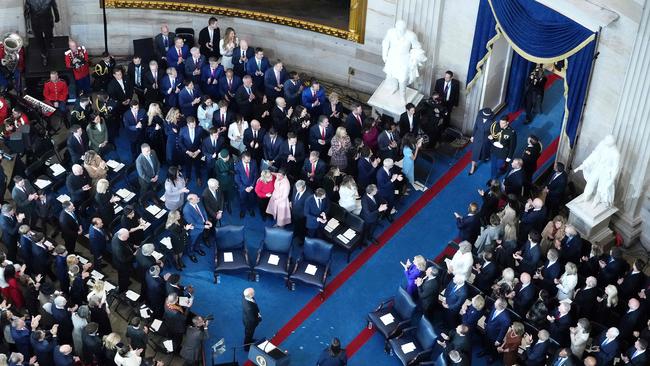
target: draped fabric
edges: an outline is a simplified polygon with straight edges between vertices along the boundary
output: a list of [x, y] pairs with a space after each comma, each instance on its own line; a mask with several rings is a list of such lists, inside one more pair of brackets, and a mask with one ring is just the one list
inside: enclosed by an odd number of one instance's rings
[[587, 90], [588, 82], [591, 72], [596, 44], [596, 34], [549, 8], [532, 0], [480, 0], [479, 9], [468, 73], [467, 87], [470, 88], [480, 75], [481, 68], [489, 56], [493, 42], [500, 37], [504, 37], [516, 53], [512, 60], [508, 90], [508, 109], [515, 110], [521, 106], [526, 77], [531, 68], [531, 63], [551, 64], [560, 61], [565, 61], [566, 66], [565, 89], [565, 131], [568, 135], [571, 146], [574, 144]]

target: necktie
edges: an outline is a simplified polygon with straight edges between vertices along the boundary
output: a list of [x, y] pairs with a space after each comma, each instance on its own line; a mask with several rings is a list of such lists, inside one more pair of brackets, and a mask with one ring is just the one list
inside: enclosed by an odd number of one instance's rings
[[610, 340], [608, 339], [610, 338], [605, 338], [605, 340], [601, 343], [601, 347], [603, 347], [608, 344]]
[[175, 80], [174, 78], [170, 78], [170, 84], [172, 88], [175, 87]]
[[[82, 138], [79, 136], [77, 136], [77, 138], [79, 142], [80, 145], [83, 145]], [[24, 189], [21, 190], [25, 191]]]
[[223, 125], [225, 125], [225, 113], [222, 113], [221, 116], [221, 120]]
[[211, 76], [214, 77], [214, 73], [215, 69], [213, 68], [211, 68]]
[[156, 84], [157, 80], [157, 72], [154, 71], [153, 74], [154, 84]]
[[629, 358], [631, 359], [635, 358], [638, 354], [639, 352], [640, 351], [636, 350], [635, 351], [631, 357]]
[[257, 131], [255, 130], [253, 130], [253, 137], [256, 141], [257, 137]]
[[388, 132], [389, 141], [392, 142], [394, 141], [393, 138], [392, 132]]
[[316, 164], [317, 163], [313, 162], [311, 164], [311, 174], [313, 175], [315, 174]]
[[275, 142], [275, 138], [272, 138], [271, 141], [272, 148], [274, 146]]
[[318, 199], [316, 199], [317, 206], [320, 210], [321, 206], [321, 200], [319, 197]]
[[301, 192], [298, 192], [295, 197], [295, 201], [299, 201], [301, 196]]
[[212, 138], [212, 144], [213, 148], [216, 147], [216, 139], [214, 138]]
[[321, 127], [321, 136], [324, 141], [325, 139], [325, 128]]
[[193, 129], [189, 129], [189, 136], [192, 143], [194, 142], [194, 138], [195, 136], [194, 131]]
[[251, 92], [250, 87], [246, 87], [247, 94], [250, 96]]
[[291, 155], [295, 155], [295, 145], [291, 145]]
[[146, 156], [147, 161], [148, 161], [152, 168], [153, 170], [154, 166], [154, 165], [152, 161], [151, 156]]
[[260, 72], [261, 70], [261, 61], [259, 60], [257, 60], [257, 67]]
[[163, 35], [163, 40], [164, 46], [167, 50], [168, 46], [168, 37]]
[[125, 93], [125, 89], [124, 84], [122, 80], [121, 81], [120, 79], [119, 84], [123, 92]]
[[193, 97], [193, 90], [192, 89], [188, 89], [188, 91], [191, 97]]
[[141, 69], [140, 67], [136, 67], [136, 85], [139, 86], [141, 85]]
[[444, 90], [445, 98], [445, 99], [449, 99], [448, 98], [447, 94], [448, 96], [449, 86], [449, 82], [447, 82], [446, 81]]
[[558, 358], [556, 362], [555, 361], [554, 366], [558, 366], [562, 365], [563, 361], [564, 363], [565, 358]]
[[241, 58], [244, 58], [245, 56], [245, 50], [241, 50]]
[[182, 57], [182, 54], [181, 49], [179, 49], [177, 48], [178, 57]]
[[492, 320], [494, 320], [498, 314], [496, 313], [498, 312], [494, 311], [492, 316], [491, 319]]
[[312, 90], [312, 98], [315, 98], [316, 93], [314, 92], [316, 91]]
[[135, 111], [133, 113], [134, 119], [136, 122], [137, 125], [138, 116], [137, 118], [137, 112]]
[[232, 79], [228, 79], [228, 88], [231, 89], [232, 85]]
[[203, 215], [202, 214], [201, 210], [199, 209], [198, 205], [194, 204], [193, 206], [194, 208], [200, 216], [203, 222], [204, 221], [205, 223], [205, 219]]
[[250, 177], [249, 164], [247, 163], [245, 163], [245, 173], [247, 177]]
[[355, 115], [356, 118], [360, 126], [362, 125], [362, 121], [361, 120], [360, 115]]
[[280, 74], [276, 69], [275, 74], [276, 80], [278, 85], [280, 85]]
[[456, 284], [453, 290], [453, 292], [456, 292], [458, 290], [459, 286], [457, 285]]

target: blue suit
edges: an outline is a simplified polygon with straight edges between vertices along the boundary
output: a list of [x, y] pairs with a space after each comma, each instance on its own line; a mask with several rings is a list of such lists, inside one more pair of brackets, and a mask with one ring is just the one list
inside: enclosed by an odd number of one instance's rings
[[457, 324], [459, 315], [458, 315], [461, 308], [468, 296], [467, 286], [464, 284], [456, 289], [457, 285], [452, 281], [450, 281], [444, 292], [445, 301], [448, 307], [445, 310], [445, 322], [447, 327], [452, 328]]
[[[145, 110], [143, 108], [139, 108], [137, 114], [137, 119], [129, 108], [123, 115], [123, 125], [125, 129], [125, 134], [130, 143], [131, 153], [134, 160], [137, 157], [140, 146], [140, 144], [144, 142], [145, 130], [147, 123], [147, 118]], [[136, 127], [138, 123], [142, 123], [140, 128]]]
[[370, 161], [365, 158], [359, 158], [357, 162], [357, 184], [361, 193], [365, 192], [365, 188], [370, 184], [373, 184], [376, 180], [376, 174], [377, 168], [373, 166], [371, 161]]
[[285, 80], [283, 90], [284, 97], [288, 107], [295, 107], [300, 104], [301, 100], [301, 96], [302, 90], [301, 92], [300, 88], [302, 84], [299, 80], [294, 84], [293, 80]]
[[494, 308], [487, 317], [485, 327], [486, 334], [487, 338], [491, 343], [498, 342], [502, 343], [506, 333], [511, 323], [510, 313], [505, 309], [494, 318], [495, 310]]
[[195, 159], [186, 154], [186, 151], [194, 152], [201, 149], [203, 129], [197, 126], [194, 127], [194, 139], [192, 140], [190, 136], [189, 126], [186, 126], [181, 128], [178, 136], [178, 140], [180, 151], [184, 157], [185, 162], [184, 167], [184, 174], [187, 179], [190, 179], [192, 174], [192, 167], [194, 166], [198, 178], [201, 178], [201, 153]]
[[254, 58], [255, 53], [253, 47], [248, 47], [244, 52], [245, 58], [242, 58], [242, 52], [241, 47], [238, 46], [233, 49], [232, 59], [233, 67], [234, 74], [241, 78], [246, 74], [246, 61]]
[[529, 240], [524, 246], [521, 255], [522, 259], [519, 263], [518, 267], [520, 272], [526, 272], [533, 275], [538, 267], [539, 264], [542, 257], [541, 249], [539, 244], [537, 244], [532, 248]]
[[531, 366], [544, 366], [546, 359], [546, 354], [549, 347], [549, 340], [542, 342], [533, 344], [526, 350], [524, 354], [524, 358], [526, 362], [526, 365]]
[[[252, 77], [254, 89], [259, 91], [263, 91], [264, 85], [264, 73], [270, 68], [270, 64], [267, 57], [263, 57], [260, 61], [260, 65], [258, 66], [256, 56], [248, 59], [245, 66], [246, 73]], [[256, 75], [256, 72], [262, 72], [262, 75]]]
[[195, 98], [200, 98], [201, 94], [200, 90], [196, 87], [194, 87], [191, 93], [187, 87], [186, 87], [179, 91], [178, 98], [179, 108], [182, 114], [186, 117], [191, 116], [196, 117], [197, 115], [198, 104], [192, 104]]
[[178, 107], [178, 94], [176, 91], [177, 86], [179, 89], [183, 88], [183, 80], [182, 74], [178, 74], [172, 83], [169, 75], [162, 76], [161, 85], [161, 91], [164, 96], [164, 104], [169, 107]]
[[[200, 242], [205, 226], [206, 221], [209, 221], [207, 213], [204, 207], [200, 202], [195, 206], [191, 205], [188, 201], [183, 208], [183, 217], [188, 224], [192, 224], [194, 228], [189, 231], [189, 238], [190, 244], [187, 249], [188, 255], [193, 255], [199, 248]], [[195, 207], [198, 207], [198, 210]]]
[[618, 356], [619, 350], [619, 346], [618, 337], [612, 340], [608, 343], [604, 344], [606, 337], [604, 331], [603, 333], [594, 344], [595, 345], [600, 347], [599, 351], [595, 355], [598, 365], [602, 365], [606, 366], [611, 365], [615, 357]]
[[[184, 74], [184, 62], [179, 64], [178, 61], [179, 56], [178, 51], [175, 46], [170, 46], [167, 52], [167, 58], [168, 66], [176, 68], [178, 74], [180, 75]], [[189, 49], [187, 45], [183, 45], [181, 49], [181, 56], [184, 61], [189, 57]]]
[[322, 213], [327, 214], [329, 209], [329, 201], [326, 197], [322, 198], [320, 206], [317, 204], [315, 195], [313, 195], [307, 199], [305, 203], [304, 213], [306, 218], [306, 226], [308, 233], [306, 234], [310, 237], [317, 237], [320, 235], [320, 231], [324, 228], [325, 224], [317, 221], [321, 214]]
[[247, 176], [243, 162], [240, 160], [235, 165], [235, 184], [236, 184], [240, 199], [240, 209], [242, 213], [246, 210], [253, 211], [255, 206], [255, 202], [256, 202], [254, 189], [249, 192], [245, 190], [248, 186], [254, 188], [259, 175], [257, 163], [252, 158], [249, 163], [249, 173]]
[[515, 296], [513, 300], [514, 308], [515, 312], [521, 316], [525, 316], [530, 307], [533, 303], [537, 297], [537, 293], [534, 285], [531, 283], [524, 288], [522, 290], [520, 285], [515, 288]]
[[277, 135], [273, 144], [270, 134], [265, 134], [263, 141], [263, 156], [265, 160], [275, 161], [275, 166], [278, 167], [280, 166], [280, 159], [281, 148], [285, 141]]
[[[302, 91], [301, 102], [302, 104], [307, 110], [313, 119], [317, 119], [322, 113], [322, 107], [326, 102], [326, 98], [324, 89], [320, 88], [317, 92], [313, 93], [311, 88], [307, 88]], [[316, 106], [312, 105], [318, 100], [320, 104]]]
[[394, 191], [395, 189], [394, 184], [391, 180], [392, 174], [392, 170], [390, 173], [386, 172], [386, 169], [382, 167], [383, 168], [378, 169], [376, 174], [377, 186], [378, 190], [377, 194], [381, 199], [385, 200], [388, 205], [389, 213], [395, 202], [395, 195]]
[[473, 244], [479, 236], [481, 227], [480, 218], [478, 215], [468, 215], [456, 219], [457, 223], [457, 227], [459, 230], [459, 237], [461, 241], [468, 241]]
[[270, 67], [265, 71], [264, 78], [264, 86], [265, 94], [269, 100], [274, 100], [276, 97], [283, 96], [283, 89], [278, 91], [274, 89], [279, 85], [284, 85], [287, 79], [287, 72], [283, 69], [279, 72], [280, 80], [277, 79], [274, 68]]
[[532, 209], [521, 214], [519, 228], [520, 236], [520, 240], [523, 241], [527, 239], [527, 237], [531, 230], [536, 230], [540, 235], [546, 224], [547, 211], [544, 207], [539, 210]]
[[94, 257], [95, 265], [99, 267], [101, 264], [101, 258], [106, 249], [106, 245], [107, 241], [106, 235], [103, 229], [96, 229], [93, 225], [89, 229], [89, 242], [90, 250]]
[[238, 103], [234, 103], [235, 94], [239, 87], [244, 84], [239, 76], [233, 75], [232, 81], [229, 83], [227, 78], [225, 76], [219, 79], [218, 86], [219, 97], [223, 98], [230, 102], [229, 108], [236, 108]]
[[561, 242], [560, 259], [563, 263], [570, 262], [575, 263], [579, 263], [581, 258], [583, 242], [578, 232], [575, 236], [571, 237], [567, 235], [563, 238]]
[[[201, 86], [203, 93], [209, 95], [213, 98], [217, 98], [222, 97], [219, 90], [219, 86], [220, 80], [225, 76], [224, 70], [222, 65], [219, 65], [213, 70], [209, 64], [203, 66], [200, 74]], [[217, 80], [217, 84], [211, 83], [215, 80]], [[210, 80], [210, 83], [207, 81]]]
[[[186, 79], [191, 79], [195, 84], [201, 80], [201, 75], [200, 73], [205, 65], [207, 65], [207, 60], [206, 62], [205, 56], [202, 55], [198, 58], [196, 63], [194, 62], [194, 58], [190, 55], [184, 63], [184, 70]], [[199, 71], [199, 75], [192, 75], [198, 69]]]

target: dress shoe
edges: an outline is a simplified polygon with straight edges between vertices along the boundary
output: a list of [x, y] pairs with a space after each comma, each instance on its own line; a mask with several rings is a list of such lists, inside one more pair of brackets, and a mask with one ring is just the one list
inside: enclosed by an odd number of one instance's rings
[[190, 258], [190, 260], [195, 263], [199, 262], [198, 261], [196, 257], [197, 256], [192, 255], [188, 257]]
[[243, 219], [245, 215], [246, 214], [242, 211], [241, 211], [239, 216]]
[[200, 256], [204, 256], [206, 255], [205, 251], [204, 251], [201, 249], [197, 249], [196, 251]]

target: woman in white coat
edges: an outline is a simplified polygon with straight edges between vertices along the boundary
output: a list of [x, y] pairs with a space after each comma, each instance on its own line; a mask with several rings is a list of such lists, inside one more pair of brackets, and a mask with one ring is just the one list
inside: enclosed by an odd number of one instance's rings
[[464, 277], [465, 281], [469, 280], [472, 271], [473, 261], [472, 248], [472, 244], [466, 241], [464, 241], [459, 244], [459, 249], [454, 255], [451, 260], [447, 259], [445, 261], [447, 265], [448, 272], [455, 276], [459, 276]]
[[565, 266], [565, 272], [560, 278], [555, 280], [556, 286], [558, 290], [557, 295], [558, 301], [569, 300], [573, 299], [574, 292], [577, 285], [578, 280], [577, 271], [577, 267], [574, 263], [568, 262]]

